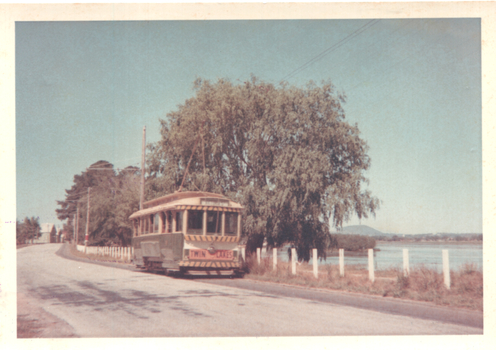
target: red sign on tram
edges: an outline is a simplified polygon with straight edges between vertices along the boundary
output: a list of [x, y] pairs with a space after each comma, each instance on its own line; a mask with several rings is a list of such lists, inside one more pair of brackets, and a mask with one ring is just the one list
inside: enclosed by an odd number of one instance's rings
[[190, 250], [189, 253], [189, 259], [194, 260], [233, 260], [233, 251], [229, 250], [217, 250], [214, 254], [210, 254], [207, 250], [200, 249], [196, 249], [194, 250]]

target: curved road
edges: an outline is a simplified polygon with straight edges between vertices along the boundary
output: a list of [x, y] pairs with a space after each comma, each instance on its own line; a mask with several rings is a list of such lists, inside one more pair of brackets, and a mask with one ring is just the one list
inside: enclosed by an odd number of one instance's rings
[[[386, 310], [378, 311], [369, 305], [379, 303], [369, 301], [368, 306], [354, 307], [346, 305], [347, 300], [328, 296], [345, 294], [320, 293], [321, 297], [314, 297], [300, 289], [279, 286], [269, 292], [264, 292], [270, 287], [255, 287], [247, 281], [237, 280], [200, 280], [178, 279], [67, 259], [55, 254], [61, 248], [61, 244], [50, 244], [23, 248], [17, 251], [17, 266], [18, 292], [35, 304], [67, 323], [73, 330], [75, 335], [82, 337], [148, 337], [235, 336], [297, 336], [320, 335], [419, 335], [442, 334], [482, 334], [482, 326], [477, 326], [477, 322], [464, 322], [468, 325], [441, 322], [428, 317], [416, 317], [401, 315], [396, 311]], [[468, 315], [479, 315], [468, 311]], [[283, 294], [282, 289], [291, 291]]]

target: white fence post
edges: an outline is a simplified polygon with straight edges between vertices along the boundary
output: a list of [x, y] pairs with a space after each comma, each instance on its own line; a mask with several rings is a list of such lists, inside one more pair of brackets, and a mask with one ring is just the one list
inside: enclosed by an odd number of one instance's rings
[[409, 256], [408, 249], [403, 249], [403, 267], [404, 277], [409, 276]]
[[291, 256], [292, 270], [292, 274], [295, 275], [296, 275], [296, 250], [297, 249], [293, 248], [291, 250]]
[[128, 250], [128, 261], [131, 262], [131, 249], [133, 248], [129, 247]]
[[315, 278], [318, 278], [318, 258], [317, 249], [313, 249], [313, 273]]
[[373, 282], [375, 281], [374, 270], [374, 264], [373, 249], [368, 249], [368, 264], [369, 276], [369, 280]]
[[449, 288], [450, 290], [450, 277], [449, 258], [449, 251], [447, 250], [442, 250], [443, 265], [444, 283], [448, 290]]
[[243, 260], [243, 262], [246, 262], [246, 248], [244, 247], [241, 248], [241, 253]]
[[276, 270], [277, 268], [277, 248], [273, 248], [273, 270]]
[[339, 249], [339, 258], [340, 276], [343, 277], [344, 277], [344, 249]]
[[261, 262], [260, 259], [261, 249], [259, 248], [257, 248], [256, 252], [257, 256], [257, 261], [259, 266]]

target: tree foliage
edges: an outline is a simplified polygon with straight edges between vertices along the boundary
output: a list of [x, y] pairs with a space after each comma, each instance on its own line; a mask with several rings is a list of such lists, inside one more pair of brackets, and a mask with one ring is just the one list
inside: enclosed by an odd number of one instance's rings
[[360, 251], [368, 249], [373, 249], [376, 245], [376, 241], [374, 237], [355, 234], [337, 234], [333, 237], [337, 240], [336, 249], [343, 249], [347, 251]]
[[40, 235], [41, 228], [38, 217], [26, 217], [22, 222], [16, 221], [16, 244], [24, 244], [28, 241], [38, 238]]
[[63, 228], [72, 233], [74, 226], [73, 217], [77, 211], [75, 206], [79, 205], [79, 243], [83, 243], [86, 230], [87, 198], [87, 188], [91, 187], [90, 196], [89, 245], [107, 245], [119, 242], [120, 245], [125, 246], [129, 244], [132, 236], [132, 228], [128, 218], [134, 211], [138, 210], [139, 198], [139, 169], [135, 167], [128, 167], [120, 171], [116, 171], [111, 164], [106, 161], [100, 161], [91, 165], [88, 170], [79, 175], [74, 175], [74, 183], [70, 190], [66, 190], [66, 199], [57, 203], [62, 207], [56, 210], [59, 220], [68, 219], [67, 223]]
[[329, 222], [338, 228], [354, 214], [361, 218], [375, 213], [379, 201], [361, 186], [368, 181], [364, 175], [370, 164], [365, 141], [360, 138], [358, 127], [347, 123], [342, 105], [345, 97], [336, 93], [333, 84], [323, 82], [322, 87], [310, 82], [304, 89], [282, 84], [279, 88], [252, 77], [251, 81], [236, 85], [222, 79], [214, 83], [198, 79], [195, 83], [195, 95], [168, 115], [167, 120], [161, 120], [161, 140], [150, 147], [148, 193], [163, 194], [172, 192], [178, 189], [195, 144], [200, 137], [189, 168], [185, 189], [219, 192], [244, 205], [243, 232], [255, 239], [266, 238], [269, 246], [278, 246], [289, 241], [295, 245], [300, 259], [309, 260], [309, 249], [318, 247], [320, 256], [325, 255], [325, 241], [329, 233]]

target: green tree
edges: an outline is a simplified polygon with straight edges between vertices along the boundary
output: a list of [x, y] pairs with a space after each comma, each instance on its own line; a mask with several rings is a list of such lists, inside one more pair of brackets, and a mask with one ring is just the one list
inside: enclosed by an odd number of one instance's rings
[[32, 240], [38, 238], [40, 235], [41, 228], [38, 217], [26, 217], [22, 222], [16, 221], [16, 240], [17, 244], [23, 244], [30, 240], [32, 243]]
[[134, 211], [138, 210], [139, 196], [139, 169], [135, 167], [129, 167], [116, 172], [112, 164], [106, 161], [100, 161], [93, 164], [83, 174], [74, 176], [74, 185], [68, 190], [65, 201], [57, 201], [61, 208], [56, 210], [59, 220], [67, 219], [64, 229], [72, 233], [74, 225], [73, 217], [76, 212], [76, 206], [79, 205], [79, 243], [83, 243], [86, 230], [86, 219], [88, 198], [87, 194], [90, 187], [90, 217], [88, 231], [90, 245], [108, 245], [114, 243], [118, 243], [123, 246], [127, 246], [130, 242], [132, 235], [132, 228], [128, 218]]
[[196, 95], [168, 115], [168, 120], [161, 120], [161, 140], [150, 147], [148, 193], [163, 194], [178, 190], [195, 143], [199, 144], [192, 157], [185, 188], [189, 190], [205, 190], [222, 193], [244, 205], [243, 232], [259, 245], [266, 238], [269, 246], [279, 246], [288, 241], [296, 246], [299, 258], [308, 261], [310, 248], [318, 248], [320, 256], [325, 257], [325, 245], [329, 232], [329, 223], [339, 228], [354, 213], [360, 218], [374, 214], [380, 202], [361, 186], [368, 181], [364, 175], [370, 164], [365, 141], [360, 138], [358, 127], [347, 123], [342, 105], [345, 97], [336, 93], [333, 84], [325, 83], [321, 86], [311, 83], [304, 88], [282, 85], [277, 87], [252, 77], [252, 81], [237, 85], [222, 79], [214, 83], [198, 79], [195, 83]]

